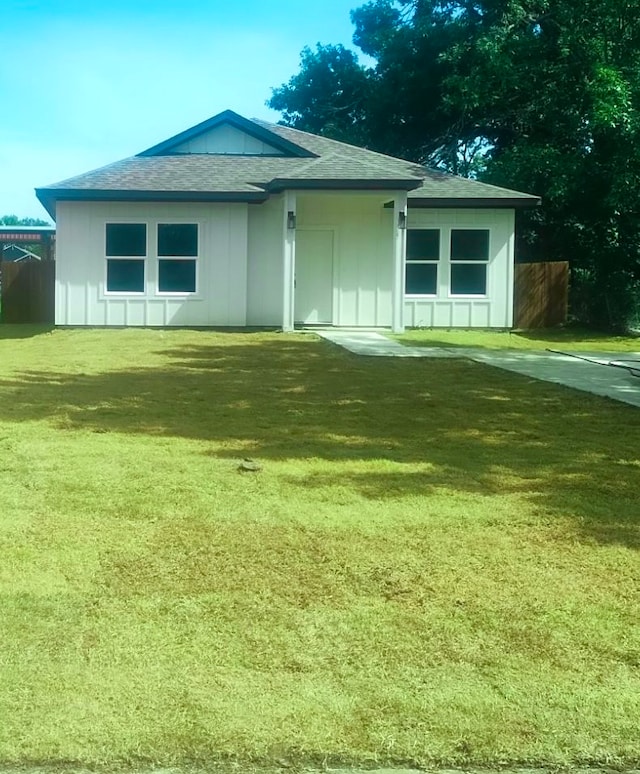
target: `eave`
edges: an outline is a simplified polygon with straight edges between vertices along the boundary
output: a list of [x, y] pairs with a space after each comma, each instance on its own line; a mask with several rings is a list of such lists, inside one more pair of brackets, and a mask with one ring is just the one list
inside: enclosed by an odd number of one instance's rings
[[423, 181], [416, 179], [342, 179], [337, 178], [317, 179], [275, 178], [268, 183], [266, 187], [269, 192], [278, 193], [287, 190], [404, 190], [409, 191], [420, 187]]
[[249, 203], [262, 203], [268, 199], [268, 193], [260, 191], [240, 192], [160, 191], [133, 190], [67, 189], [36, 189], [36, 196], [51, 216], [55, 219], [55, 205], [57, 201], [116, 201], [139, 202], [157, 201], [170, 202], [188, 202]]
[[[409, 197], [408, 202], [409, 208], [421, 209], [434, 208], [460, 208], [464, 209], [473, 208], [489, 208], [493, 209], [506, 208], [506, 209], [539, 207], [541, 203], [541, 197], [485, 197], [481, 198], [465, 197], [433, 197], [417, 198]], [[391, 207], [393, 203], [389, 203], [385, 206]]]

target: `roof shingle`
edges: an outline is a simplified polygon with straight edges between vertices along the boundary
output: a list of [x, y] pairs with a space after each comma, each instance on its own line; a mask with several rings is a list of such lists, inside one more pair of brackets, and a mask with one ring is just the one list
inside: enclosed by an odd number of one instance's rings
[[418, 164], [294, 129], [261, 121], [253, 121], [264, 132], [269, 132], [307, 152], [302, 156], [266, 156], [210, 154], [172, 154], [163, 142], [161, 155], [148, 155], [148, 151], [95, 170], [37, 189], [37, 196], [51, 213], [57, 199], [106, 198], [169, 198], [173, 195], [180, 199], [195, 198], [260, 200], [268, 198], [269, 190], [281, 190], [284, 180], [287, 187], [316, 188], [370, 188], [408, 190], [410, 200], [417, 205], [448, 200], [504, 202], [507, 206], [539, 203], [537, 197], [431, 170]]

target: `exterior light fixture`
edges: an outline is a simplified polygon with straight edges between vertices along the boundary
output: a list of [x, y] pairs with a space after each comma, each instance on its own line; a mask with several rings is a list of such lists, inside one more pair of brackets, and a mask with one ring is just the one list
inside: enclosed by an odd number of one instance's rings
[[407, 216], [406, 212], [402, 210], [398, 212], [398, 228], [401, 229], [406, 229], [407, 227]]
[[293, 211], [288, 211], [287, 216], [287, 229], [291, 230], [295, 230], [296, 226], [296, 213]]

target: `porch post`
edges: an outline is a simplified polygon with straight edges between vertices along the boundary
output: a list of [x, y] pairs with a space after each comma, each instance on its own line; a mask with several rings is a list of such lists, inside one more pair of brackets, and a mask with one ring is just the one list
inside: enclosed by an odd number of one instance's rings
[[295, 265], [296, 201], [296, 193], [292, 191], [285, 191], [283, 199], [283, 315], [282, 329], [286, 332], [294, 331]]
[[515, 210], [508, 210], [508, 217], [509, 227], [508, 250], [507, 263], [508, 267], [507, 274], [507, 298], [506, 325], [509, 329], [514, 327], [515, 281]]
[[406, 191], [395, 195], [394, 199], [393, 234], [393, 271], [392, 294], [392, 330], [395, 334], [404, 332], [404, 282], [407, 214], [407, 196]]

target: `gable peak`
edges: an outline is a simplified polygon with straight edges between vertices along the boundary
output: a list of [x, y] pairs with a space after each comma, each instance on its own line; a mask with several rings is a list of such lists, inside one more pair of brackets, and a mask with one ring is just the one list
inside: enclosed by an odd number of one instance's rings
[[310, 151], [277, 134], [261, 123], [247, 119], [231, 110], [226, 110], [138, 154], [138, 156], [154, 156], [196, 154], [251, 156], [311, 157], [315, 156]]

